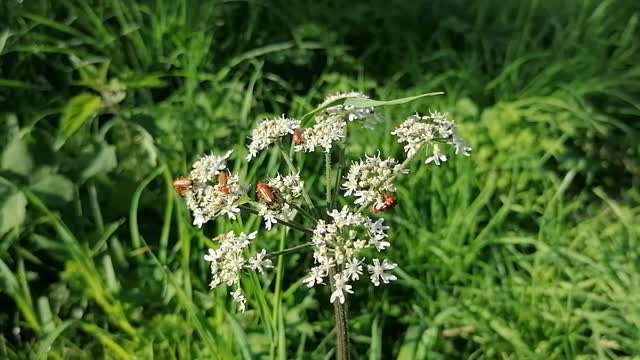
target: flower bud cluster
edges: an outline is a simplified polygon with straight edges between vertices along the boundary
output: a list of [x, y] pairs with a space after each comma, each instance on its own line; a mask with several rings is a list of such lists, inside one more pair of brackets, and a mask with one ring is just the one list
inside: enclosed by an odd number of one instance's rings
[[304, 182], [300, 178], [299, 174], [298, 173], [292, 174], [286, 176], [282, 176], [279, 174], [275, 177], [270, 179], [268, 182], [269, 187], [275, 191], [277, 195], [286, 202], [292, 202], [296, 199], [300, 198], [303, 192], [304, 188]]
[[290, 221], [295, 217], [296, 211], [289, 205], [302, 196], [304, 182], [300, 180], [299, 174], [294, 174], [283, 176], [279, 175], [270, 179], [267, 185], [273, 192], [277, 200], [269, 203], [262, 202], [257, 203], [258, 215], [264, 218], [265, 222], [265, 228], [269, 231], [272, 227], [272, 225], [277, 223], [279, 219]]
[[226, 184], [218, 184], [218, 177], [222, 171], [226, 171], [226, 161], [231, 153], [231, 150], [224, 155], [220, 156], [214, 155], [206, 155], [194, 163], [193, 168], [189, 175], [192, 182], [192, 187], [184, 193], [185, 200], [187, 205], [191, 211], [194, 219], [193, 224], [199, 227], [210, 220], [222, 215], [226, 215], [232, 219], [236, 219], [236, 215], [240, 210], [236, 203], [245, 193], [244, 187], [240, 185], [237, 174], [226, 177]]
[[[309, 287], [319, 284], [324, 284], [324, 279], [334, 272], [334, 290], [330, 299], [332, 303], [337, 300], [344, 304], [345, 298], [345, 292], [352, 293], [350, 282], [358, 280], [363, 273], [363, 264], [365, 259], [362, 254], [363, 250], [368, 249], [384, 250], [391, 244], [386, 240], [388, 227], [383, 225], [383, 219], [381, 218], [374, 222], [370, 218], [351, 211], [345, 206], [339, 211], [335, 209], [327, 213], [332, 220], [329, 224], [323, 220], [319, 220], [313, 232], [312, 241], [314, 252], [314, 260], [317, 265], [311, 268], [310, 272], [303, 282]], [[398, 266], [384, 259], [381, 266], [380, 259], [373, 259], [372, 264], [367, 266], [371, 282], [377, 286], [382, 282], [386, 283], [397, 278], [393, 275], [384, 272], [393, 269]]]
[[379, 154], [371, 157], [367, 156], [365, 160], [361, 160], [352, 164], [346, 177], [346, 180], [342, 186], [346, 196], [352, 195], [356, 197], [355, 203], [365, 206], [374, 203], [374, 209], [382, 209], [385, 205], [385, 195], [396, 190], [395, 185], [390, 180], [400, 174], [407, 174], [409, 171], [405, 169], [393, 158], [381, 159]]
[[254, 240], [257, 233], [253, 232], [249, 234], [242, 233], [238, 235], [231, 231], [218, 237], [220, 247], [217, 249], [209, 249], [207, 254], [204, 256], [204, 260], [209, 262], [212, 279], [209, 285], [212, 289], [221, 285], [225, 285], [230, 287], [235, 286], [236, 290], [230, 293], [239, 310], [244, 312], [246, 305], [246, 298], [242, 292], [240, 285], [240, 276], [243, 269], [249, 269], [262, 273], [265, 268], [273, 268], [271, 260], [265, 258], [266, 252], [264, 249], [254, 256], [247, 258], [245, 254], [252, 240]]
[[249, 153], [247, 156], [247, 161], [251, 160], [257, 156], [258, 152], [266, 148], [280, 139], [285, 136], [292, 135], [296, 129], [300, 128], [300, 121], [298, 120], [282, 117], [262, 121], [253, 129], [250, 136], [251, 140], [250, 144], [248, 145]]
[[[419, 149], [424, 145], [433, 142], [440, 142], [451, 145], [455, 148], [455, 154], [470, 155], [471, 148], [467, 147], [462, 138], [460, 138], [456, 131], [456, 125], [448, 119], [448, 114], [444, 113], [434, 112], [428, 115], [422, 116], [416, 114], [410, 117], [390, 134], [398, 136], [398, 142], [405, 143], [404, 149], [408, 157], [414, 156]], [[446, 161], [447, 157], [441, 151], [438, 144], [433, 144], [432, 151], [432, 155], [426, 161], [426, 163], [433, 162], [438, 165], [442, 162]]]

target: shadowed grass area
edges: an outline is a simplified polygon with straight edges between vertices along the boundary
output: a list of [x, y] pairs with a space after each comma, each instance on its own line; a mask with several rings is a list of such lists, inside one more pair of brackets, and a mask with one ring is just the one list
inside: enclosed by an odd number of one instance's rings
[[[0, 3], [0, 290], [0, 358], [235, 358], [322, 359], [331, 356], [335, 343], [328, 289], [308, 289], [299, 281], [312, 261], [310, 253], [281, 258], [267, 276], [249, 275], [244, 281], [251, 311], [237, 315], [224, 290], [208, 290], [209, 270], [201, 257], [216, 235], [228, 230], [253, 231], [261, 227], [259, 218], [244, 215], [239, 223], [220, 220], [196, 229], [182, 200], [171, 188], [172, 179], [187, 172], [196, 157], [233, 148], [238, 160], [246, 154], [247, 134], [259, 119], [284, 114], [298, 117], [313, 109], [329, 93], [356, 89], [376, 99], [391, 99], [437, 91], [447, 94], [383, 109], [376, 129], [350, 128], [349, 156], [377, 153], [400, 158], [403, 149], [389, 133], [410, 113], [447, 110], [474, 151], [470, 158], [456, 158], [438, 167], [414, 162], [411, 175], [398, 179], [398, 207], [383, 216], [391, 228], [389, 257], [399, 264], [398, 282], [382, 288], [359, 286], [349, 308], [354, 358], [385, 359], [521, 359], [632, 358], [640, 353], [640, 237], [638, 115], [640, 111], [640, 8], [634, 0], [565, 2], [429, 1], [341, 3], [164, 1], [11, 0]], [[241, 177], [262, 178], [286, 171], [286, 165], [260, 157], [248, 168], [244, 161], [229, 164]], [[304, 241], [300, 234], [261, 230], [257, 243], [275, 249]], [[323, 172], [322, 154], [304, 154], [295, 159], [318, 177], [305, 179], [310, 186], [319, 186]], [[127, 97], [118, 105], [107, 101], [124, 92]]]

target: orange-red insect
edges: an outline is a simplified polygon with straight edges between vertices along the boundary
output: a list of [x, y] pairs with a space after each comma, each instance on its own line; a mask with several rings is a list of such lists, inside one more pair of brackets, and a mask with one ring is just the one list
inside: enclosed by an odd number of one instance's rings
[[302, 145], [304, 142], [302, 135], [303, 134], [303, 130], [300, 128], [299, 128], [294, 131], [293, 136], [294, 143], [297, 145]]
[[276, 201], [276, 197], [272, 190], [268, 185], [263, 183], [259, 183], [257, 186], [256, 192], [259, 199], [261, 199], [265, 204], [269, 205]]
[[192, 189], [193, 185], [192, 179], [189, 177], [182, 177], [175, 179], [173, 182], [173, 186], [176, 191], [181, 195], [185, 195], [184, 194]]
[[229, 172], [226, 170], [224, 170], [219, 173], [218, 177], [218, 181], [219, 189], [222, 193], [228, 194], [230, 193], [230, 189], [228, 184]]
[[397, 202], [396, 198], [393, 195], [389, 194], [385, 194], [384, 197], [384, 205], [381, 207], [376, 209], [374, 206], [373, 213], [377, 214], [391, 209], [396, 206]]

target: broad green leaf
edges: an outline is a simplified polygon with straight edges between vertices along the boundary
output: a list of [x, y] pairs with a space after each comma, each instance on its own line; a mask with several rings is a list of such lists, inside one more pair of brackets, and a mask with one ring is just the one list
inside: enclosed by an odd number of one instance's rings
[[108, 144], [102, 140], [97, 141], [93, 141], [84, 146], [80, 153], [79, 168], [82, 169], [78, 181], [83, 182], [94, 176], [106, 173], [116, 168], [117, 164], [117, 159], [115, 146]]
[[14, 228], [20, 226], [25, 220], [27, 200], [22, 192], [10, 192], [8, 191], [4, 193], [0, 193], [0, 236], [3, 235]]
[[51, 169], [46, 169], [46, 168], [39, 171], [34, 177], [33, 182], [29, 185], [30, 190], [43, 200], [47, 204], [50, 206], [60, 206], [73, 199], [74, 193], [74, 184], [64, 176], [51, 172]]
[[21, 175], [27, 175], [33, 170], [33, 159], [30, 153], [27, 145], [21, 137], [15, 136], [4, 149], [2, 153], [1, 165], [0, 168]]
[[357, 97], [349, 98], [344, 99], [344, 105], [349, 106], [353, 106], [357, 108], [368, 107], [374, 107], [392, 105], [396, 105], [405, 103], [410, 102], [423, 97], [441, 95], [445, 92], [433, 92], [410, 97], [401, 98], [387, 101], [382, 101], [364, 98]]
[[56, 140], [54, 144], [54, 148], [57, 149], [61, 148], [69, 138], [73, 135], [94, 116], [97, 114], [102, 105], [102, 101], [100, 97], [92, 94], [86, 93], [75, 96], [69, 101], [65, 107], [62, 116], [60, 126]]
[[9, 38], [12, 34], [9, 30], [8, 27], [1, 32], [0, 33], [0, 55], [3, 53], [6, 43]]

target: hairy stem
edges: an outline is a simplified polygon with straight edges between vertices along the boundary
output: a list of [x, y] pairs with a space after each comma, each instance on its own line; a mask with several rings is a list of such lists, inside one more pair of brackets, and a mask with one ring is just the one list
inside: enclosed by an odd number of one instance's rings
[[314, 217], [299, 206], [293, 203], [287, 202], [287, 204], [297, 211], [304, 217], [313, 222], [316, 222], [316, 218], [314, 218]]
[[[345, 303], [343, 304], [337, 299], [333, 302], [336, 328], [336, 335], [337, 339], [336, 344], [336, 360], [350, 360], [350, 351], [349, 334], [347, 312], [347, 308], [348, 300], [345, 299]], [[335, 283], [334, 276], [336, 273], [333, 267], [329, 271], [329, 276], [331, 280], [331, 286], [332, 290], [335, 290]]]
[[[284, 264], [283, 257], [279, 256], [277, 260], [276, 273], [276, 281], [274, 295], [274, 303], [272, 315], [272, 322], [277, 325], [282, 316], [281, 309], [282, 311], [281, 295], [282, 297], [282, 282], [284, 270]], [[280, 238], [279, 247], [279, 252], [281, 252], [284, 248], [287, 234], [286, 230], [282, 229]], [[274, 359], [275, 357], [275, 352], [279, 344], [279, 342], [273, 337], [271, 348], [271, 358]], [[282, 349], [279, 350], [282, 352]]]
[[329, 211], [331, 206], [331, 199], [332, 201], [331, 194], [332, 187], [331, 168], [331, 153], [326, 151], [325, 156], [325, 166], [326, 188], [326, 205], [327, 209], [325, 210]]
[[[343, 304], [338, 300], [333, 302], [336, 328], [336, 334], [337, 338], [336, 345], [336, 360], [350, 360], [350, 350], [348, 326], [346, 308], [348, 301]], [[325, 157], [326, 194], [327, 210], [328, 211], [332, 201], [331, 190], [332, 190], [331, 165], [331, 152], [326, 152]], [[337, 273], [333, 267], [329, 269], [329, 274], [332, 290], [335, 290], [335, 281], [334, 277]]]
[[299, 252], [312, 246], [312, 243], [308, 242], [309, 243], [305, 243], [289, 248], [283, 249], [279, 251], [271, 253], [265, 255], [266, 258], [272, 258], [277, 256], [286, 255]]
[[345, 155], [346, 147], [345, 143], [346, 137], [346, 132], [345, 137], [339, 147], [339, 154], [338, 161], [336, 165], [336, 172], [334, 192], [330, 206], [330, 208], [335, 208], [337, 203], [337, 198], [339, 193], [340, 187], [340, 181], [342, 176], [343, 170], [345, 167]]
[[[313, 231], [299, 224], [276, 218], [278, 224], [284, 225], [289, 227], [295, 230], [297, 230], [309, 235], [313, 234]], [[260, 213], [255, 209], [244, 205], [240, 205], [240, 209], [241, 209], [254, 214], [257, 215]]]

